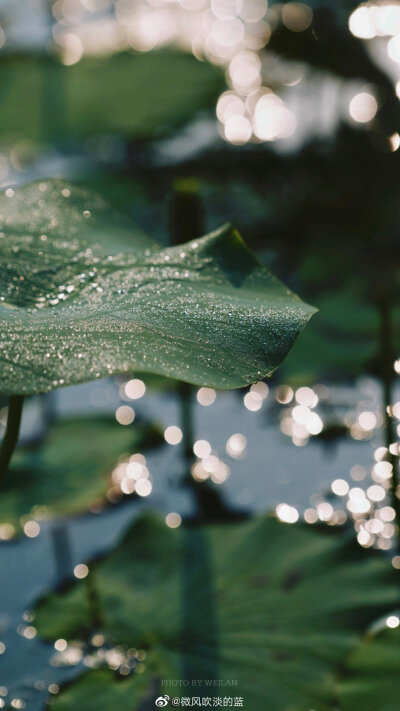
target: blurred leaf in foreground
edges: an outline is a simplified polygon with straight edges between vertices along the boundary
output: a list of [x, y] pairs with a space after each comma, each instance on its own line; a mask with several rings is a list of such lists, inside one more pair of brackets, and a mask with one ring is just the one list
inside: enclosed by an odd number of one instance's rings
[[[86, 673], [52, 700], [52, 708], [57, 711], [94, 710], [102, 698], [102, 711], [137, 711], [147, 694], [158, 696], [161, 679], [238, 680], [237, 688], [208, 687], [206, 683], [191, 694], [243, 696], [246, 711], [307, 711], [311, 708], [331, 711], [335, 692], [334, 678], [346, 655], [357, 643], [359, 634], [376, 615], [386, 612], [398, 597], [395, 576], [388, 563], [376, 553], [367, 552], [337, 531], [323, 532], [298, 525], [284, 525], [267, 516], [245, 523], [198, 528], [167, 528], [164, 522], [147, 515], [137, 520], [126, 534], [118, 548], [90, 568], [96, 582], [103, 619], [102, 630], [92, 630], [84, 582], [80, 581], [59, 593], [49, 595], [38, 604], [35, 621], [39, 634], [50, 642], [62, 637], [69, 642], [89, 637], [93, 631], [104, 634], [109, 651], [118, 647], [145, 651], [138, 669], [126, 677], [104, 668]], [[188, 689], [171, 686], [173, 696], [190, 695]]]
[[[393, 629], [388, 628], [376, 634], [366, 636], [351, 656], [346, 666], [342, 681], [339, 685], [340, 710], [345, 711], [386, 711], [398, 711], [400, 694], [400, 626]], [[388, 616], [388, 624], [398, 624], [398, 612]]]

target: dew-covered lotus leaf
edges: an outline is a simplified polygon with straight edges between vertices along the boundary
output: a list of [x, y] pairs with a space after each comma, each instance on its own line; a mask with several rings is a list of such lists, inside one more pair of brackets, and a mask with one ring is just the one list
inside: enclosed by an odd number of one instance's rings
[[126, 245], [129, 228], [125, 219], [120, 219], [98, 198], [77, 187], [56, 181], [48, 181], [5, 192], [0, 199], [0, 314], [2, 329], [0, 340], [0, 392], [8, 395], [37, 393], [121, 372], [136, 370], [153, 372], [196, 384], [222, 388], [240, 387], [268, 375], [279, 365], [314, 311], [289, 290], [266, 269], [248, 249], [235, 229], [228, 225], [196, 241], [163, 250], [132, 227], [130, 247]]
[[376, 634], [366, 636], [348, 660], [342, 680], [339, 686], [338, 696], [341, 711], [398, 711], [400, 695], [400, 627], [394, 629], [387, 629]]
[[[80, 62], [66, 67], [58, 60], [45, 55], [13, 55], [3, 56], [0, 68], [0, 94], [2, 109], [0, 117], [0, 140], [13, 142], [15, 158], [23, 167], [33, 151], [28, 142], [54, 142], [60, 144], [86, 139], [93, 136], [99, 136], [98, 148], [102, 154], [119, 149], [109, 138], [113, 134], [130, 138], [144, 138], [163, 135], [190, 119], [199, 110], [214, 109], [218, 96], [224, 85], [223, 75], [209, 63], [199, 61], [190, 54], [170, 49], [146, 53], [122, 52], [111, 56], [83, 57]], [[29, 105], [29, 121], [25, 116]]]
[[79, 416], [62, 419], [54, 423], [42, 445], [38, 447], [17, 449], [10, 472], [4, 483], [0, 500], [0, 524], [9, 523], [18, 531], [25, 517], [44, 514], [49, 516], [81, 514], [94, 504], [101, 505], [107, 503], [106, 494], [111, 484], [111, 473], [122, 455], [133, 454], [161, 444], [162, 436], [157, 428], [144, 422], [137, 423], [127, 426], [120, 425], [113, 417], [102, 415], [87, 417]]
[[[243, 696], [246, 711], [310, 711], [331, 711], [335, 690], [335, 674], [346, 656], [357, 644], [360, 632], [376, 615], [390, 609], [399, 594], [390, 566], [383, 557], [362, 549], [345, 534], [282, 524], [269, 517], [233, 524], [171, 529], [158, 519], [147, 516], [136, 521], [115, 550], [92, 566], [103, 620], [103, 632], [109, 646], [122, 645], [126, 649], [144, 650], [147, 655], [139, 674], [119, 679], [107, 671], [91, 671], [80, 678], [54, 699], [52, 708], [58, 711], [95, 710], [89, 691], [98, 680], [103, 711], [136, 711], [144, 699], [143, 678], [147, 679], [146, 691], [158, 695], [157, 680], [239, 680], [236, 688], [202, 686], [202, 695]], [[51, 642], [61, 637], [70, 641], [88, 638], [92, 632], [84, 582], [79, 581], [68, 588], [42, 599], [37, 606], [35, 624], [41, 637]], [[170, 696], [189, 696], [186, 688], [172, 685]], [[118, 684], [118, 696], [112, 695]]]

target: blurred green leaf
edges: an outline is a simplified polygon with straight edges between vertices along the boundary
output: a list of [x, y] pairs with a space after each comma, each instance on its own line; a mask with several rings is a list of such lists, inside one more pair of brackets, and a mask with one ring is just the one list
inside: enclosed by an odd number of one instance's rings
[[86, 512], [92, 504], [103, 506], [107, 503], [106, 494], [112, 483], [110, 476], [121, 455], [132, 454], [162, 444], [161, 432], [153, 426], [145, 423], [137, 423], [127, 426], [120, 425], [114, 418], [108, 416], [82, 417], [60, 420], [53, 425], [43, 445], [34, 449], [17, 448], [12, 467], [5, 481], [0, 500], [0, 523], [11, 523], [17, 531], [21, 529], [21, 518], [42, 513], [46, 516], [73, 515]]
[[[377, 554], [362, 549], [345, 534], [282, 524], [269, 517], [238, 524], [217, 525], [205, 528], [187, 528], [171, 529], [158, 519], [147, 516], [136, 521], [115, 550], [90, 568], [96, 584], [107, 644], [144, 650], [147, 654], [141, 674], [122, 679], [105, 670], [88, 672], [55, 698], [51, 707], [57, 711], [95, 710], [90, 691], [96, 683], [102, 699], [102, 711], [138, 710], [144, 697], [143, 678], [147, 679], [146, 691], [158, 695], [157, 683], [162, 679], [238, 680], [237, 688], [211, 688], [211, 695], [241, 695], [247, 711], [307, 711], [311, 708], [331, 711], [335, 691], [334, 678], [346, 655], [358, 643], [358, 634], [375, 615], [387, 611], [397, 598], [396, 578], [387, 561]], [[64, 638], [70, 641], [89, 637], [92, 632], [85, 585], [81, 580], [59, 593], [49, 595], [37, 605], [35, 621], [39, 634], [48, 641]], [[173, 685], [173, 696], [188, 695], [188, 689]], [[200, 691], [210, 696], [210, 688], [205, 684]], [[191, 690], [190, 695], [200, 695], [199, 690]]]
[[[61, 144], [103, 134], [117, 134], [129, 138], [144, 138], [163, 135], [191, 118], [199, 110], [213, 108], [224, 83], [223, 76], [210, 64], [199, 61], [189, 54], [171, 49], [146, 53], [125, 52], [105, 57], [86, 57], [72, 66], [64, 66], [57, 60], [45, 55], [3, 55], [0, 64], [0, 97], [2, 108], [0, 116], [0, 141], [17, 143], [23, 141], [43, 142], [52, 141]], [[29, 121], [26, 116], [26, 106], [29, 106]]]
[[333, 381], [356, 377], [362, 372], [371, 371], [370, 366], [377, 352], [379, 322], [376, 309], [370, 304], [363, 302], [349, 291], [337, 291], [322, 295], [316, 299], [319, 309], [319, 313], [299, 340], [283, 365], [279, 374], [282, 379], [294, 384], [314, 383], [322, 377]]
[[[50, 702], [47, 708], [54, 708], [58, 711], [74, 711], [82, 709], [86, 711], [98, 711], [100, 698], [102, 711], [136, 711], [139, 697], [142, 700], [146, 698], [148, 688], [152, 686], [148, 673], [138, 674], [133, 677], [123, 679], [120, 675], [116, 675], [108, 669], [98, 669], [84, 676], [77, 683], [66, 686], [62, 694]], [[152, 704], [151, 708], [158, 708], [153, 704], [157, 694], [153, 694]]]
[[398, 628], [366, 636], [351, 656], [347, 663], [338, 693], [341, 711], [384, 711], [398, 711], [400, 694], [400, 629]]
[[140, 371], [157, 373], [196, 384], [228, 389], [242, 386], [270, 374], [281, 362], [315, 310], [304, 303], [269, 272], [248, 249], [237, 232], [229, 225], [194, 242], [163, 250], [112, 211], [102, 199], [74, 186], [56, 181], [28, 185], [15, 191], [14, 196], [2, 195], [0, 199], [0, 259], [0, 316], [2, 324], [0, 390], [4, 394], [33, 394], [122, 372]]

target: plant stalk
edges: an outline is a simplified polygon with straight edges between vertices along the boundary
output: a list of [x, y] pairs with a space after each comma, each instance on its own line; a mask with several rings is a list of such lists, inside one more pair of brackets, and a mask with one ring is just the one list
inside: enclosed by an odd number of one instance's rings
[[15, 448], [18, 440], [23, 406], [24, 397], [19, 395], [10, 396], [8, 410], [8, 415], [5, 433], [0, 448], [0, 483], [4, 480]]
[[[170, 198], [168, 215], [170, 243], [174, 246], [200, 237], [204, 232], [204, 208], [199, 193], [197, 181], [189, 179], [176, 179], [173, 185]], [[194, 487], [195, 483], [191, 476], [191, 468], [193, 461], [194, 427], [193, 414], [194, 387], [184, 382], [178, 382], [178, 393], [180, 408], [180, 421], [182, 432], [183, 456], [185, 464], [185, 482]]]
[[96, 584], [96, 577], [93, 569], [91, 569], [84, 580], [88, 605], [91, 626], [94, 631], [101, 628], [103, 624], [103, 614], [102, 607]]
[[[183, 454], [185, 469], [184, 483], [191, 488], [195, 496], [199, 516], [203, 519], [209, 519], [236, 518], [237, 514], [225, 506], [221, 494], [207, 482], [196, 482], [190, 473], [194, 458], [193, 448], [195, 436], [194, 409], [194, 399], [195, 389], [192, 385], [181, 382], [178, 388], [178, 395], [180, 403]], [[169, 225], [170, 243], [174, 246], [188, 241], [197, 239], [205, 233], [205, 209], [199, 193], [199, 188], [195, 179], [176, 179], [173, 185], [169, 203]]]
[[179, 382], [178, 391], [180, 400], [181, 416], [181, 421], [183, 452], [188, 475], [190, 475], [190, 469], [193, 462], [194, 454], [193, 455], [194, 435], [193, 408], [194, 388], [190, 384], [183, 382]]
[[394, 349], [392, 314], [391, 306], [386, 289], [385, 294], [378, 300], [378, 306], [380, 325], [381, 374], [383, 391], [383, 412], [385, 439], [385, 445], [388, 451], [387, 459], [392, 466], [391, 490], [390, 488], [392, 506], [396, 515], [395, 521], [399, 531], [398, 546], [400, 541], [400, 500], [398, 495], [400, 482], [399, 475], [399, 459], [397, 455], [390, 451], [390, 446], [398, 440], [395, 425], [391, 410], [393, 403], [394, 365], [395, 356]]

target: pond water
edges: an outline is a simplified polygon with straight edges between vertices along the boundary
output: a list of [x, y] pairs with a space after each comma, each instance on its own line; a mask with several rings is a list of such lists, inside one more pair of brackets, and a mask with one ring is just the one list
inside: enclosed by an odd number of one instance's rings
[[[172, 511], [187, 515], [194, 512], [191, 494], [178, 483], [183, 470], [180, 446], [165, 445], [147, 456], [147, 464], [152, 477], [153, 491], [147, 499], [128, 498], [123, 504], [99, 514], [91, 514], [57, 524], [51, 522], [43, 523], [38, 538], [22, 538], [0, 544], [0, 636], [7, 648], [0, 659], [0, 693], [7, 693], [4, 700], [20, 699], [30, 711], [42, 709], [49, 684], [58, 684], [80, 671], [80, 667], [56, 668], [50, 664], [55, 650], [36, 638], [28, 639], [20, 633], [29, 622], [23, 617], [37, 598], [56, 583], [60, 575], [70, 571], [60, 569], [60, 560], [56, 560], [56, 541], [68, 540], [69, 568], [85, 561], [114, 545], [123, 530], [143, 508], [152, 508], [164, 515]], [[220, 488], [230, 506], [257, 512], [274, 510], [277, 504], [285, 502], [302, 512], [319, 493], [327, 493], [333, 480], [339, 478], [348, 479], [351, 468], [356, 464], [369, 467], [377, 440], [358, 441], [348, 438], [339, 440], [332, 450], [312, 439], [307, 446], [297, 447], [280, 432], [275, 404], [271, 392], [258, 411], [249, 411], [244, 404], [242, 392], [220, 392], [210, 407], [195, 404], [195, 422], [196, 438], [209, 442], [215, 455], [223, 459], [232, 472]], [[61, 415], [93, 411], [114, 412], [122, 403], [119, 394], [119, 385], [111, 380], [56, 391], [56, 408]], [[159, 423], [162, 428], [180, 425], [178, 401], [172, 392], [148, 392], [142, 399], [129, 403], [134, 407], [137, 419], [143, 416]], [[348, 410], [356, 410], [360, 402], [376, 406], [379, 391], [374, 383], [367, 379], [357, 388], [335, 388], [330, 396]], [[241, 459], [235, 459], [226, 454], [226, 444], [232, 434], [241, 434], [248, 441]], [[23, 422], [25, 437], [34, 427], [36, 405], [31, 405]]]

